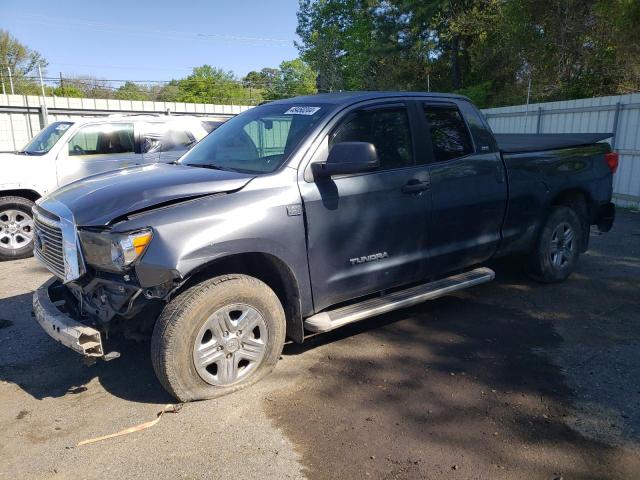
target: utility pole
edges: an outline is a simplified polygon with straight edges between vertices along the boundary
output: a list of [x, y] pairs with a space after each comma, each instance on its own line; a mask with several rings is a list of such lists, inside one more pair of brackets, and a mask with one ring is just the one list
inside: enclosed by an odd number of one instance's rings
[[9, 66], [7, 66], [8, 76], [9, 74], [9, 80], [11, 93], [13, 96], [14, 92], [14, 87], [13, 83], [12, 74], [11, 70]]
[[42, 120], [41, 124], [44, 126], [48, 125], [48, 111], [46, 103], [46, 98], [43, 79], [40, 64], [37, 65], [39, 74], [42, 96], [41, 112]]
[[430, 74], [427, 74], [427, 91], [430, 92]]
[[43, 100], [44, 102], [45, 95], [46, 97], [45, 92], [41, 68], [40, 64], [37, 65], [38, 69], [39, 76], [41, 88]]
[[59, 72], [60, 83], [60, 87], [61, 95], [64, 96], [64, 86], [63, 81], [62, 72]]
[[2, 92], [4, 96], [6, 93], [4, 80], [4, 76], [0, 70], [0, 78], [2, 85]]
[[526, 133], [528, 118], [528, 114], [530, 98], [531, 88], [531, 83], [532, 79], [531, 74], [529, 77], [528, 84], [525, 115], [525, 124], [524, 129]]

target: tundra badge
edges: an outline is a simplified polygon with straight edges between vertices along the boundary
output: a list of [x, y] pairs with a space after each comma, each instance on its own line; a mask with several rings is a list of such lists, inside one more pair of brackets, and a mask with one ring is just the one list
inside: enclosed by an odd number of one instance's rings
[[351, 265], [355, 265], [379, 260], [389, 257], [389, 254], [385, 251], [386, 252], [377, 253], [366, 256], [363, 256], [355, 258], [351, 258], [350, 261]]

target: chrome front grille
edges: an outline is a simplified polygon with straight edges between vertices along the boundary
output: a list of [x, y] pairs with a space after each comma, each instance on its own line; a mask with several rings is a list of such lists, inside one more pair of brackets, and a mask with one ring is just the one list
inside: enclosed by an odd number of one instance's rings
[[34, 215], [35, 236], [34, 237], [34, 254], [50, 271], [63, 280], [65, 279], [65, 265], [62, 230], [58, 222], [46, 217], [35, 210]]
[[34, 255], [53, 273], [67, 283], [80, 278], [86, 271], [84, 261], [79, 246], [76, 226], [73, 214], [66, 205], [54, 199], [46, 197], [37, 202], [33, 209], [34, 215]]

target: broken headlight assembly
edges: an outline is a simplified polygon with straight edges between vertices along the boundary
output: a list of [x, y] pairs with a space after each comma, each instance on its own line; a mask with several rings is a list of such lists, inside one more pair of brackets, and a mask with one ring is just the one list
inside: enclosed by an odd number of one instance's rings
[[146, 228], [128, 232], [119, 232], [101, 231], [89, 229], [80, 229], [78, 232], [84, 256], [85, 262], [99, 269], [115, 272], [121, 272], [125, 271], [137, 262], [142, 256], [151, 242], [153, 235], [151, 228]]

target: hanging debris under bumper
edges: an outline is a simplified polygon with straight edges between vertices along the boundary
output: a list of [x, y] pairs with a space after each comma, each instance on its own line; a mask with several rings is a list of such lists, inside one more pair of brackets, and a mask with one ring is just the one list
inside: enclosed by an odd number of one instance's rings
[[36, 290], [33, 297], [33, 310], [36, 319], [45, 332], [57, 341], [69, 348], [83, 355], [91, 357], [102, 357], [104, 354], [100, 332], [75, 320], [57, 308], [50, 294], [51, 288], [59, 280], [52, 278]]

